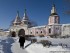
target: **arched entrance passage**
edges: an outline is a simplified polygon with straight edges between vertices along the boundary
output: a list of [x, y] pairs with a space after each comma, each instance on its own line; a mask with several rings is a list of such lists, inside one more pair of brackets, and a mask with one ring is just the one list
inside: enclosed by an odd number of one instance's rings
[[12, 37], [16, 37], [16, 32], [14, 31], [11, 33]]
[[18, 36], [23, 35], [24, 37], [25, 33], [25, 30], [24, 29], [20, 29], [18, 33]]

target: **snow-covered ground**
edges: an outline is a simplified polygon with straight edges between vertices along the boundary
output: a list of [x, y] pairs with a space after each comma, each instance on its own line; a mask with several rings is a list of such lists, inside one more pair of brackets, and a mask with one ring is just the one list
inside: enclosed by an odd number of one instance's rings
[[8, 37], [2, 37], [1, 35], [0, 40], [0, 53], [47, 53], [60, 52], [58, 53], [62, 52], [63, 53], [64, 51], [68, 53], [70, 53], [70, 38], [64, 39], [56, 38], [58, 39], [48, 38], [41, 38], [37, 40], [39, 40], [46, 39], [50, 41], [54, 44], [58, 44], [61, 43], [69, 45], [68, 46], [68, 48], [62, 48], [62, 46], [57, 45], [59, 46], [51, 46], [48, 48], [47, 46], [45, 47], [44, 48], [42, 44], [34, 43], [29, 42], [31, 41], [26, 41], [24, 47], [25, 45], [25, 49], [20, 48], [18, 40], [19, 38], [18, 37], [14, 38]]
[[52, 44], [61, 44], [59, 43], [67, 44], [70, 48], [70, 38], [53, 38], [41, 37], [36, 37], [31, 39], [37, 39], [37, 43], [38, 42], [41, 40], [48, 40], [52, 42]]

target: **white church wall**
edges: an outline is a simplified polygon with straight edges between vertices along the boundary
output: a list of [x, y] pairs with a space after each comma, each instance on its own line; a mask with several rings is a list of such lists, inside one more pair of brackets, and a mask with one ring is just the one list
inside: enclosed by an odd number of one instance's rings
[[61, 25], [55, 25], [54, 28], [54, 33], [60, 35], [61, 35]]
[[[57, 24], [58, 25], [48, 25], [48, 35], [61, 35], [61, 25]], [[50, 32], [49, 30], [50, 28]]]
[[70, 36], [70, 24], [62, 24], [62, 36], [66, 36], [66, 35]]
[[36, 26], [38, 27], [33, 27], [29, 29], [29, 34], [31, 35], [38, 36], [42, 35], [46, 35], [46, 31], [45, 28], [46, 30], [45, 26]]

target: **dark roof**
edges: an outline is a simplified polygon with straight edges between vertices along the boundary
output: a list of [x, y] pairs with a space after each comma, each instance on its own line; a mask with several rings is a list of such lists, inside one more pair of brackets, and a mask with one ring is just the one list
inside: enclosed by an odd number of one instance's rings
[[56, 13], [53, 13], [49, 16], [55, 15], [59, 15]]

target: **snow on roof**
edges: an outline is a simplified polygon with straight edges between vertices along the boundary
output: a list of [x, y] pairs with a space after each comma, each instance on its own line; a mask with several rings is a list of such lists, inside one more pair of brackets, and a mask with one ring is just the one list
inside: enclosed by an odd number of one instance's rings
[[46, 25], [42, 25], [44, 26], [40, 26], [32, 27], [33, 28], [39, 28], [46, 27]]
[[62, 24], [63, 26], [68, 25], [70, 25], [70, 23], [66, 24]]
[[7, 32], [11, 32], [9, 31], [4, 31]]
[[10, 31], [8, 29], [4, 29], [4, 31]]
[[63, 25], [61, 24], [55, 24], [51, 25], [47, 25], [50, 26], [59, 25]]

